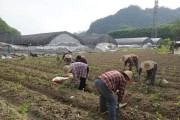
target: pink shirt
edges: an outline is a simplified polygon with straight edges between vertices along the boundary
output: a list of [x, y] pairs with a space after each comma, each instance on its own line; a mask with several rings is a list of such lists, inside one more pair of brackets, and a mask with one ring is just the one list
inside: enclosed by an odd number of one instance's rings
[[88, 65], [84, 63], [80, 62], [74, 62], [76, 63], [71, 63], [70, 66], [72, 69], [72, 73], [75, 79], [76, 78], [81, 78], [79, 77], [87, 78], [87, 69]]

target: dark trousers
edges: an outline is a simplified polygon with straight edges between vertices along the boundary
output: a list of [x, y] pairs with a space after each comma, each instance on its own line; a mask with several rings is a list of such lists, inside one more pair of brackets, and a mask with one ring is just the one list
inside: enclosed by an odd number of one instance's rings
[[77, 89], [81, 90], [85, 89], [86, 83], [86, 78], [80, 77], [80, 81], [79, 88]]
[[[80, 77], [80, 82], [78, 90], [79, 89], [80, 90], [85, 89], [86, 85], [86, 79], [88, 78]], [[89, 72], [89, 67], [87, 67], [87, 77]]]
[[146, 79], [148, 83], [148, 85], [154, 85], [155, 79], [157, 68], [157, 64], [155, 64], [153, 68], [151, 70], [147, 70], [147, 75]]

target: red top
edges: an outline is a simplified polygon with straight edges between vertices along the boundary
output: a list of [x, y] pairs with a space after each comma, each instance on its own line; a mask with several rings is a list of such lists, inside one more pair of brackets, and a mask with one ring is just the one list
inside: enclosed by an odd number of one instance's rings
[[98, 77], [101, 81], [102, 79], [102, 81], [109, 90], [110, 91], [115, 93], [117, 89], [118, 90], [120, 91], [117, 93], [118, 97], [118, 101], [121, 101], [123, 97], [125, 89], [126, 81], [124, 76], [119, 71], [113, 70], [111, 71], [109, 71], [102, 74]]

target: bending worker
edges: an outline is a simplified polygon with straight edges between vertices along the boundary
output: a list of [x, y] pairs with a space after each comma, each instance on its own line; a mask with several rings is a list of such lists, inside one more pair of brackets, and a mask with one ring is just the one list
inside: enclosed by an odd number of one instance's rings
[[135, 66], [138, 73], [138, 56], [134, 54], [130, 54], [128, 55], [123, 55], [121, 58], [121, 59], [124, 63], [124, 69], [123, 69], [124, 71], [127, 65], [128, 65], [130, 71], [132, 71], [132, 67]]
[[139, 75], [140, 77], [142, 70], [147, 72], [146, 80], [146, 84], [149, 86], [152, 85], [150, 86], [154, 86], [155, 78], [157, 70], [157, 63], [153, 61], [147, 60], [149, 61], [145, 61], [140, 64]]
[[[108, 102], [108, 106], [109, 120], [116, 120], [116, 112], [117, 104], [122, 101], [122, 100], [124, 93], [126, 84], [132, 84], [132, 81], [131, 81], [133, 74], [131, 71], [121, 71], [113, 70], [104, 73], [97, 77], [97, 78], [94, 82], [96, 87], [98, 90], [100, 94], [100, 112], [102, 113], [106, 111], [107, 111], [107, 104]], [[117, 94], [118, 97], [118, 99], [117, 99], [114, 94], [116, 93]], [[117, 91], [118, 91], [117, 93], [115, 92]]]
[[69, 65], [65, 65], [63, 68], [64, 72], [67, 74], [72, 73], [73, 75], [73, 79], [79, 79], [80, 81], [79, 88], [77, 89], [81, 90], [85, 89], [86, 85], [86, 80], [88, 75], [89, 69], [88, 65], [84, 63], [80, 62], [74, 62], [76, 63], [72, 63]]

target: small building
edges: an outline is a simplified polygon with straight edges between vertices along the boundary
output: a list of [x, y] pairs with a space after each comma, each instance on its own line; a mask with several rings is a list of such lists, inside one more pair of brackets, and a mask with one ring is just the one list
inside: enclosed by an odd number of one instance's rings
[[119, 38], [115, 39], [117, 42], [118, 43], [118, 47], [122, 47], [126, 46], [131, 47], [142, 47], [147, 44], [149, 44], [153, 45], [153, 41], [148, 37], [140, 37], [138, 38]]
[[160, 38], [151, 38], [152, 42], [153, 40], [154, 45], [156, 45], [156, 46], [160, 44], [160, 42], [164, 39]]
[[83, 44], [91, 48], [95, 48], [98, 44], [105, 43], [107, 43], [117, 45], [117, 43], [115, 39], [108, 35], [104, 34], [98, 34], [96, 35], [90, 35], [78, 36], [82, 41]]
[[6, 53], [10, 53], [14, 50], [13, 49], [12, 45], [8, 44], [9, 43], [0, 42], [0, 52]]
[[180, 41], [176, 41], [173, 46], [173, 50], [174, 54], [176, 54], [180, 55]]
[[18, 40], [13, 44], [20, 45], [25, 44], [31, 46], [38, 46], [53, 45], [57, 46], [58, 45], [64, 45], [73, 46], [77, 45], [82, 44], [79, 38], [76, 36], [66, 31], [61, 31], [63, 32], [57, 32], [45, 33], [29, 35], [25, 35], [21, 36], [20, 40]]
[[63, 49], [61, 48], [65, 48], [64, 50], [68, 49], [72, 51], [76, 49], [76, 47], [80, 47], [84, 46], [81, 40], [77, 36], [66, 31], [61, 31], [63, 32], [57, 32], [45, 33], [29, 35], [25, 35], [21, 36], [21, 38], [15, 42], [14, 43], [14, 44], [19, 45], [23, 45], [27, 47], [29, 49], [27, 50], [38, 52], [36, 51], [45, 52], [56, 53], [60, 51], [60, 52], [64, 52]]

